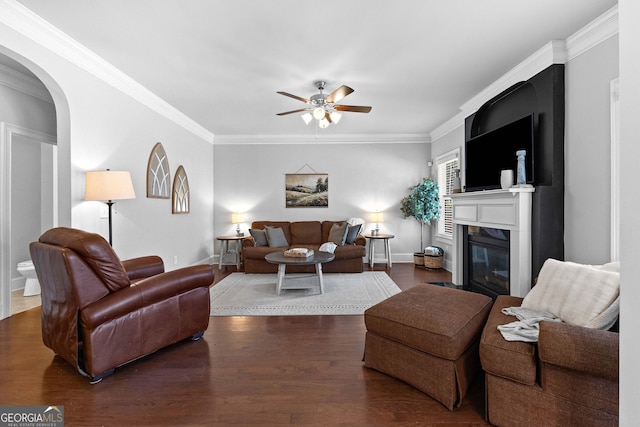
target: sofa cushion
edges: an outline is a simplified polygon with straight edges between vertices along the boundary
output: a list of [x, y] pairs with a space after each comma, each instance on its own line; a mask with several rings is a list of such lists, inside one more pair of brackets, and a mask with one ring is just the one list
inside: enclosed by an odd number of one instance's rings
[[266, 226], [265, 229], [268, 243], [269, 247], [288, 247], [289, 245], [284, 233], [283, 229], [278, 227], [274, 227]]
[[617, 272], [595, 266], [580, 264], [552, 259], [547, 259], [542, 267], [536, 284], [522, 302], [523, 307], [552, 313], [567, 323], [591, 328], [608, 329], [614, 324], [617, 318], [617, 312], [606, 316], [602, 315], [618, 300], [620, 276]]
[[268, 226], [271, 227], [282, 228], [284, 232], [286, 238], [289, 243], [291, 241], [290, 230], [290, 222], [286, 221], [254, 221], [251, 226], [251, 228], [258, 229], [264, 229]]
[[340, 246], [344, 245], [347, 233], [347, 226], [346, 222], [344, 223], [337, 223], [333, 224], [330, 230], [327, 242], [328, 241]]
[[321, 223], [318, 221], [299, 221], [290, 223], [290, 235], [291, 237], [289, 241], [290, 245], [298, 247], [296, 246], [307, 244], [319, 245], [323, 243], [322, 238], [322, 234]]
[[355, 225], [348, 225], [347, 228], [347, 232], [345, 242], [347, 244], [354, 244], [359, 234], [362, 224], [357, 224]]
[[268, 246], [268, 242], [265, 230], [253, 229], [254, 228], [250, 229], [249, 228], [249, 232], [253, 238], [255, 247], [256, 246]]

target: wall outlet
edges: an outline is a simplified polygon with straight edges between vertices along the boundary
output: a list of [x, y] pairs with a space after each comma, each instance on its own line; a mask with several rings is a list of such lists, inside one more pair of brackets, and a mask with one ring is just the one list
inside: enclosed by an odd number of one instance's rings
[[108, 206], [103, 204], [100, 207], [100, 218], [103, 219], [107, 219], [108, 217]]
[[178, 256], [176, 255], [174, 255], [173, 260], [173, 264], [176, 265], [178, 264]]

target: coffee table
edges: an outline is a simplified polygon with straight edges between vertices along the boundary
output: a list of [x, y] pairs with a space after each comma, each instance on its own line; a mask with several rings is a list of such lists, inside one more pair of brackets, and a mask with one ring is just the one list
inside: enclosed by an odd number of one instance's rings
[[[335, 255], [327, 252], [316, 251], [313, 255], [305, 258], [299, 257], [289, 257], [284, 255], [284, 252], [277, 252], [268, 254], [264, 257], [266, 261], [274, 264], [278, 264], [278, 280], [276, 290], [279, 296], [282, 289], [305, 289], [313, 287], [308, 284], [301, 283], [284, 286], [285, 272], [287, 265], [315, 265], [315, 269], [319, 287], [321, 294], [324, 291], [322, 275], [322, 263], [330, 262], [335, 259]], [[304, 276], [295, 276], [296, 279]]]

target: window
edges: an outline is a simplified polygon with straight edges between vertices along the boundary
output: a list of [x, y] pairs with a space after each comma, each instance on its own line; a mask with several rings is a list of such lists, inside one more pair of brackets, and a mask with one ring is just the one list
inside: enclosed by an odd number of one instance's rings
[[446, 196], [452, 194], [453, 190], [454, 179], [460, 168], [460, 164], [459, 159], [460, 149], [457, 148], [436, 158], [437, 178], [439, 189], [441, 216], [438, 222], [437, 232], [438, 236], [443, 238], [452, 239], [453, 233], [453, 203], [451, 197]]

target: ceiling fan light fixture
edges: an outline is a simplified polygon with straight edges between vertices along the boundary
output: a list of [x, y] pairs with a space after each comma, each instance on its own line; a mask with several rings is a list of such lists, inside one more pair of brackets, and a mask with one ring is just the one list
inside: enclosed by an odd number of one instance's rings
[[321, 120], [325, 117], [325, 111], [322, 107], [318, 107], [313, 110], [313, 116], [315, 119], [320, 121]]
[[302, 120], [308, 125], [313, 119], [313, 117], [311, 113], [307, 112], [301, 116]]
[[278, 91], [277, 93], [303, 102], [308, 105], [306, 107], [280, 113], [277, 113], [278, 117], [297, 113], [301, 113], [301, 118], [307, 125], [315, 119], [317, 122], [317, 126], [323, 129], [328, 127], [332, 124], [336, 124], [341, 120], [342, 112], [350, 112], [369, 113], [373, 107], [365, 106], [335, 104], [355, 91], [344, 84], [326, 96], [323, 92], [326, 83], [323, 81], [318, 81], [314, 84], [320, 92], [313, 95], [308, 99], [282, 91]]

